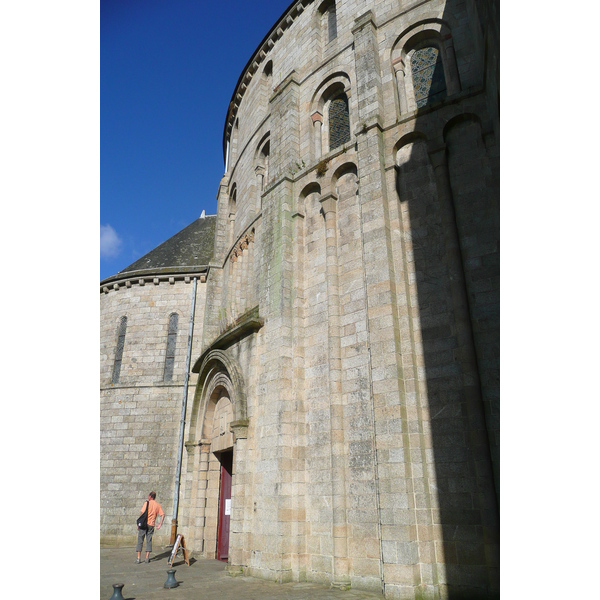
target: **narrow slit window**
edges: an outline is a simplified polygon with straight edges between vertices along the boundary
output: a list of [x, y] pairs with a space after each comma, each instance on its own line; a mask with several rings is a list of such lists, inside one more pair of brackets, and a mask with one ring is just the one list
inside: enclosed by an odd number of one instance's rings
[[164, 381], [169, 382], [173, 380], [173, 376], [176, 346], [178, 326], [178, 313], [174, 313], [170, 315], [167, 342], [167, 344], [164, 373]]
[[420, 108], [438, 100], [445, 98], [446, 94], [446, 84], [444, 74], [443, 65], [439, 50], [436, 46], [428, 46], [415, 51], [411, 59], [411, 67], [415, 97], [416, 107]]
[[119, 325], [117, 345], [113, 370], [112, 383], [115, 384], [119, 382], [120, 373], [123, 353], [124, 348], [125, 338], [127, 323], [127, 317], [122, 317]]
[[328, 43], [337, 37], [337, 25], [336, 8], [334, 3], [327, 12]]
[[236, 211], [237, 197], [237, 188], [234, 182], [230, 195], [229, 204], [229, 243], [233, 242], [234, 231]]
[[329, 149], [332, 150], [342, 145], [350, 140], [350, 128], [348, 102], [347, 96], [343, 94], [332, 100], [329, 109]]

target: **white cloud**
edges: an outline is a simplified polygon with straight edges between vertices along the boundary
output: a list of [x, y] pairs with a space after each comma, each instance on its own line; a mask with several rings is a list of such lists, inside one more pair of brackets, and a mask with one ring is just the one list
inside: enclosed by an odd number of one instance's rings
[[109, 225], [101, 225], [100, 232], [100, 255], [104, 258], [114, 258], [120, 253], [122, 242], [115, 230]]

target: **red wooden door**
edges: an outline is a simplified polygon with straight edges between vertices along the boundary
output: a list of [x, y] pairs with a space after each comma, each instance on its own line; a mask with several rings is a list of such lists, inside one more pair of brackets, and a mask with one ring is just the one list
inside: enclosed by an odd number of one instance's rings
[[229, 538], [231, 507], [231, 490], [232, 476], [231, 472], [232, 460], [232, 452], [228, 452], [221, 455], [220, 497], [219, 508], [218, 538], [217, 543], [217, 560], [228, 561]]

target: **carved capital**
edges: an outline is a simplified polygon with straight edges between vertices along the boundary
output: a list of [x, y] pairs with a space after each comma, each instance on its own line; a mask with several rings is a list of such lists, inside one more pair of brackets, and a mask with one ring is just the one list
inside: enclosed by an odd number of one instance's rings
[[446, 162], [446, 149], [445, 145], [429, 150], [428, 152], [433, 168], [436, 169], [439, 167], [445, 167], [447, 163]]
[[337, 197], [334, 193], [330, 193], [320, 198], [321, 208], [325, 216], [329, 213], [336, 213], [337, 207]]
[[194, 454], [195, 450], [200, 444], [200, 442], [193, 441], [189, 441], [184, 443], [187, 452], [191, 455]]
[[311, 118], [314, 125], [316, 122], [323, 123], [323, 117], [321, 113], [317, 111], [315, 111], [311, 116]]
[[405, 72], [405, 65], [404, 61], [402, 57], [399, 58], [392, 62], [392, 66], [396, 74], [401, 73], [402, 73], [403, 76]]
[[240, 420], [232, 421], [229, 426], [230, 430], [234, 435], [235, 440], [240, 439], [246, 439], [248, 434], [248, 425], [249, 421], [246, 419], [242, 419]]

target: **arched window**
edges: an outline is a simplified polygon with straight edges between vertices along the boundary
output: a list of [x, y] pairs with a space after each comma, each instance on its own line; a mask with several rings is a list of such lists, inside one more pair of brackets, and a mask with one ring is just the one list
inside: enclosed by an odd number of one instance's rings
[[268, 88], [271, 84], [272, 80], [273, 68], [273, 64], [271, 60], [269, 60], [264, 67], [262, 76], [267, 85], [267, 89], [268, 95], [272, 90]]
[[268, 133], [261, 141], [258, 147], [255, 157], [256, 191], [256, 210], [259, 211], [262, 209], [262, 194], [268, 182], [269, 172], [270, 138], [269, 140]]
[[405, 115], [421, 108], [441, 101], [460, 92], [461, 88], [459, 72], [457, 67], [452, 34], [446, 23], [436, 19], [429, 19], [413, 25], [397, 38], [392, 49], [391, 62], [396, 80], [400, 115]]
[[332, 100], [329, 107], [329, 149], [332, 150], [342, 145], [350, 140], [350, 127], [348, 101], [346, 94], [341, 94]]
[[123, 351], [124, 349], [125, 336], [127, 324], [127, 317], [125, 316], [121, 318], [118, 330], [118, 336], [117, 345], [113, 370], [112, 383], [115, 384], [119, 382]]
[[416, 50], [412, 55], [410, 60], [416, 107], [421, 108], [431, 103], [446, 97], [446, 84], [443, 64], [439, 50], [436, 46], [431, 45]]
[[317, 9], [319, 15], [322, 45], [322, 50], [328, 44], [337, 38], [337, 24], [336, 5], [335, 0], [324, 0]]
[[236, 118], [231, 135], [230, 157], [229, 166], [233, 167], [237, 158], [238, 141], [239, 133], [239, 120], [240, 119]]
[[259, 92], [262, 97], [262, 102], [265, 109], [268, 113], [269, 107], [269, 101], [270, 97], [273, 92], [273, 85], [272, 81], [273, 77], [273, 63], [270, 59], [264, 67], [260, 80], [260, 92]]
[[264, 175], [262, 183], [261, 192], [263, 191], [265, 183], [268, 182], [269, 172], [270, 141], [268, 139], [260, 152], [259, 163], [264, 169]]
[[235, 182], [232, 187], [232, 191], [230, 192], [229, 207], [229, 243], [231, 244], [233, 240], [235, 222], [237, 203], [237, 187]]
[[317, 88], [312, 99], [310, 109], [310, 116], [312, 123], [313, 159], [318, 160], [324, 155], [351, 141], [350, 107], [351, 89], [349, 77], [345, 73], [339, 72], [324, 80]]
[[337, 25], [336, 8], [334, 1], [327, 11], [327, 21], [328, 39], [329, 43], [337, 37]]
[[173, 380], [173, 375], [178, 326], [178, 314], [176, 313], [170, 314], [167, 341], [167, 345], [164, 372], [164, 381], [169, 382]]

